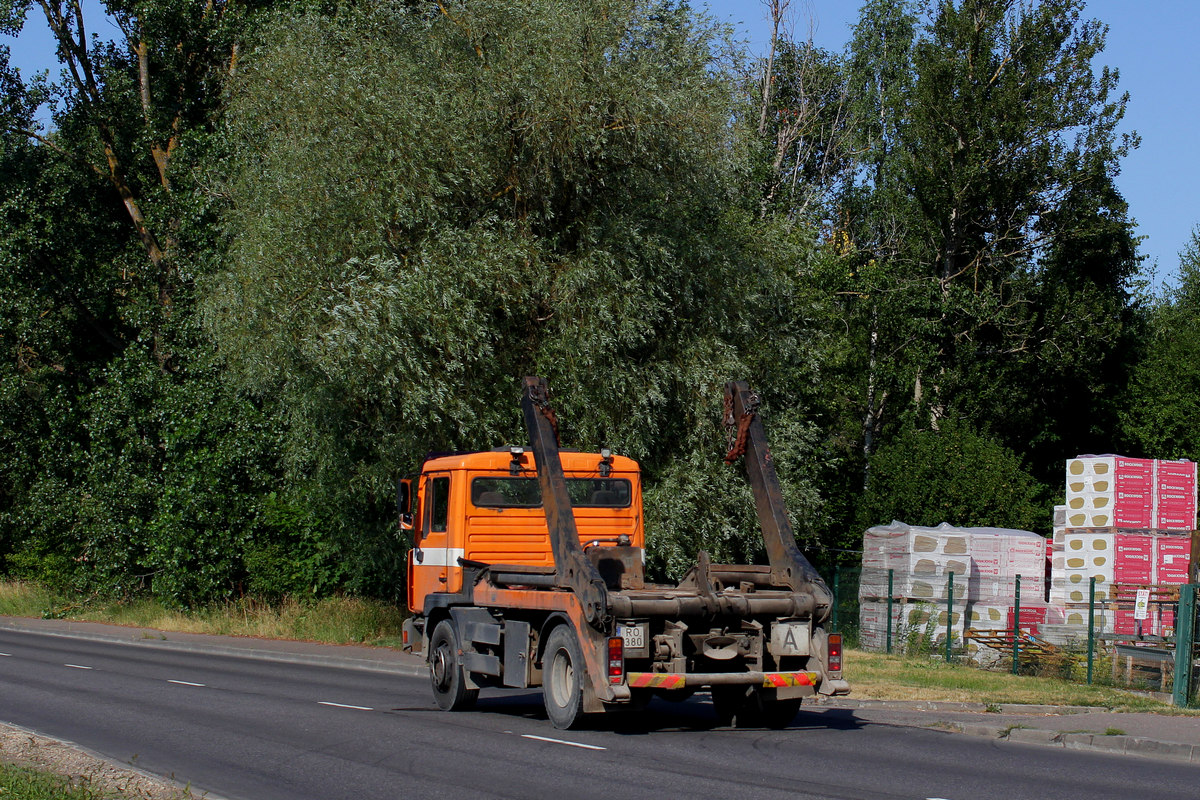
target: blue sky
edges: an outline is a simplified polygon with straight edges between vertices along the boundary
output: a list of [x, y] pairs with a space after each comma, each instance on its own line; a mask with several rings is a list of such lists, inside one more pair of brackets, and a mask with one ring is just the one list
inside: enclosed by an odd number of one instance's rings
[[[1137, 130], [1143, 144], [1124, 161], [1118, 183], [1138, 224], [1147, 275], [1152, 271], [1156, 283], [1170, 283], [1178, 268], [1178, 256], [1200, 219], [1200, 208], [1195, 200], [1200, 182], [1200, 154], [1193, 138], [1200, 121], [1200, 60], [1196, 33], [1200, 30], [1200, 3], [1189, 0], [1089, 0], [1084, 15], [1107, 23], [1110, 28], [1103, 63], [1120, 70], [1122, 88], [1131, 94], [1124, 130]], [[814, 42], [831, 50], [841, 50], [850, 38], [850, 30], [861, 4], [855, 0], [791, 0], [796, 36], [806, 36], [811, 22]], [[763, 4], [757, 0], [692, 0], [697, 8], [706, 5], [715, 17], [733, 23], [756, 52], [763, 53], [770, 33]], [[26, 74], [55, 66], [44, 21], [32, 11], [27, 31], [17, 41], [0, 35], [0, 41], [12, 48], [12, 63]], [[98, 0], [86, 0], [90, 29], [106, 37], [116, 32], [100, 16]]]
[[[1141, 253], [1147, 257], [1142, 267], [1156, 285], [1172, 283], [1178, 271], [1178, 257], [1200, 220], [1200, 151], [1195, 141], [1200, 122], [1200, 3], [1193, 0], [1088, 0], [1082, 16], [1101, 20], [1109, 26], [1107, 45], [1096, 66], [1106, 65], [1120, 70], [1120, 88], [1131, 95], [1122, 130], [1139, 132], [1143, 143], [1124, 160], [1117, 182], [1142, 235]], [[817, 45], [839, 52], [850, 39], [850, 30], [862, 4], [856, 0], [792, 0], [790, 9], [796, 22], [794, 34], [805, 39], [812, 22], [812, 39]], [[757, 0], [693, 0], [696, 7], [707, 5], [713, 16], [732, 23], [748, 39], [754, 52], [764, 53], [770, 30], [763, 4]]]

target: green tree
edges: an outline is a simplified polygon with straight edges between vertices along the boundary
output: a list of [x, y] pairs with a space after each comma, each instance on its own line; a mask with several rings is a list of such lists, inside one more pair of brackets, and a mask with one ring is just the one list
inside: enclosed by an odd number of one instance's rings
[[1122, 427], [1131, 450], [1151, 457], [1200, 459], [1200, 434], [1195, 423], [1200, 407], [1200, 228], [1196, 228], [1181, 254], [1177, 282], [1146, 314], [1147, 331], [1144, 348], [1133, 369], [1129, 384], [1120, 404]]
[[943, 418], [937, 430], [920, 430], [910, 427], [878, 450], [872, 460], [872, 484], [859, 509], [858, 530], [896, 520], [916, 525], [935, 526], [943, 522], [958, 526], [987, 526], [1039, 531], [1046, 530], [1050, 516], [1041, 496], [1045, 488], [1032, 478], [1016, 455], [993, 440], [972, 431], [967, 424]]
[[[963, 416], [980, 430], [1033, 459], [1039, 475], [1048, 478], [1055, 453], [1093, 442], [1112, 410], [1095, 400], [1121, 384], [1122, 349], [1128, 345], [1130, 287], [1140, 263], [1125, 203], [1112, 184], [1122, 158], [1137, 139], [1117, 132], [1128, 97], [1116, 93], [1117, 72], [1092, 66], [1104, 48], [1105, 26], [1081, 19], [1078, 0], [1017, 3], [1010, 0], [947, 0], [931, 4], [919, 15], [908, 3], [881, 0], [866, 4], [850, 53], [850, 77], [862, 167], [842, 197], [832, 244], [844, 261], [828, 283], [840, 300], [850, 337], [842, 375], [854, 414], [842, 425], [849, 440], [859, 443], [865, 469], [872, 452], [906, 421], [925, 429], [945, 416]], [[1041, 391], [1045, 385], [1065, 385], [1061, 395]]]
[[[720, 31], [682, 4], [609, 1], [534, 3], [495, 0], [413, 11], [387, 3], [362, 3], [329, 17], [308, 13], [284, 14], [263, 38], [270, 44], [245, 62], [230, 113], [238, 157], [231, 195], [229, 269], [215, 285], [206, 311], [212, 330], [246, 386], [284, 398], [290, 417], [288, 465], [336, 520], [338, 542], [380, 538], [394, 549], [377, 499], [390, 496], [393, 479], [431, 450], [470, 449], [523, 440], [516, 403], [519, 375], [544, 374], [555, 392], [565, 445], [608, 446], [642, 459], [652, 486], [678, 479], [698, 460], [720, 458], [719, 401], [724, 380], [775, 363], [812, 368], [805, 283], [815, 255], [809, 234], [756, 223], [758, 197], [746, 189], [747, 150], [732, 82], [712, 62]], [[697, 502], [685, 505], [694, 538], [718, 548], [724, 525]], [[788, 379], [811, 383], [809, 370]]]
[[[273, 450], [279, 436], [262, 403], [251, 403], [221, 379], [222, 358], [196, 328], [193, 279], [218, 260], [215, 207], [220, 201], [207, 182], [220, 168], [219, 118], [224, 81], [235, 66], [249, 5], [240, 3], [114, 2], [103, 4], [120, 34], [111, 42], [88, 35], [80, 3], [10, 2], [1, 7], [7, 32], [44, 19], [55, 41], [65, 77], [55, 87], [4, 70], [5, 111], [0, 126], [5, 194], [0, 204], [0, 346], [0, 441], [6, 446], [0, 469], [0, 570], [80, 591], [119, 593], [148, 590], [183, 606], [229, 595], [248, 580], [246, 564], [254, 552], [301, 534], [270, 522], [261, 498], [277, 479]], [[39, 126], [33, 111], [50, 96], [59, 97], [49, 132]]]

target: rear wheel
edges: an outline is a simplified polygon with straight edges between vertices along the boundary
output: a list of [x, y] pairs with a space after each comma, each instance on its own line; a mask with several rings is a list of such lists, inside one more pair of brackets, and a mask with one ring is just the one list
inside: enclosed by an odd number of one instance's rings
[[552, 631], [548, 638], [543, 660], [543, 693], [546, 712], [554, 727], [561, 729], [575, 728], [583, 718], [583, 700], [582, 696], [584, 671], [582, 653], [575, 633], [567, 625], [561, 625]]
[[794, 699], [776, 699], [760, 701], [760, 708], [757, 713], [762, 726], [771, 729], [783, 729], [790, 725], [800, 711], [801, 701], [798, 697]]
[[430, 641], [429, 662], [432, 687], [437, 705], [444, 711], [455, 711], [467, 708], [474, 704], [478, 697], [479, 689], [467, 689], [465, 673], [458, 662], [460, 649], [459, 642], [452, 623], [448, 620], [442, 620], [435, 628]]
[[649, 689], [630, 689], [630, 700], [626, 707], [629, 711], [640, 712], [646, 708], [653, 697], [653, 690]]
[[764, 727], [772, 729], [782, 729], [791, 723], [801, 708], [801, 700], [797, 698], [789, 699], [778, 699], [765, 695], [760, 689], [750, 686], [727, 685], [712, 687], [712, 698], [715, 711], [721, 724], [741, 728]]

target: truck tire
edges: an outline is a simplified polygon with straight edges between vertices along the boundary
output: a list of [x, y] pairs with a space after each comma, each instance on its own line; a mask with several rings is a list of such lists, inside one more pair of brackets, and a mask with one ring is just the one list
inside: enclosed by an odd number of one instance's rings
[[778, 699], [761, 701], [756, 714], [761, 725], [769, 729], [777, 730], [787, 728], [799, 713], [802, 700], [798, 699]]
[[460, 648], [458, 639], [451, 620], [441, 620], [434, 629], [430, 642], [429, 661], [432, 688], [437, 705], [444, 711], [456, 711], [468, 708], [474, 704], [478, 697], [479, 689], [467, 689], [465, 673], [458, 662]]
[[720, 724], [740, 728], [752, 728], [763, 727], [771, 729], [785, 729], [797, 715], [801, 706], [801, 700], [797, 698], [787, 699], [766, 698], [758, 688], [733, 685], [731, 686], [715, 686], [712, 690], [713, 705]]
[[543, 659], [543, 694], [546, 713], [555, 728], [566, 730], [574, 728], [581, 722], [584, 715], [582, 698], [584, 673], [584, 662], [576, 634], [566, 625], [560, 625], [554, 629], [548, 637]]

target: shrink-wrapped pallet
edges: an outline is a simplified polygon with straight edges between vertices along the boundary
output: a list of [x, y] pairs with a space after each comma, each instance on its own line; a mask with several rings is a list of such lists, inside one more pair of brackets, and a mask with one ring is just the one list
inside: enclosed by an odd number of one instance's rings
[[[915, 646], [931, 647], [944, 644], [947, 625], [947, 610], [944, 604], [906, 600], [895, 600], [892, 604], [892, 620], [891, 631], [893, 648], [903, 651]], [[860, 644], [867, 649], [886, 649], [888, 626], [887, 601], [863, 600], [860, 604]], [[961, 643], [965, 627], [965, 610], [960, 606], [949, 615], [951, 642], [956, 646]]]
[[1197, 475], [1195, 462], [1129, 458], [1115, 455], [1096, 456], [1086, 455], [1066, 461], [1067, 527], [1110, 527], [1129, 530], [1166, 530], [1189, 531], [1195, 528], [1197, 507]]
[[970, 597], [976, 601], [994, 600], [999, 602], [1014, 597], [1016, 577], [1020, 575], [1022, 596], [1041, 601], [1045, 596], [1045, 575], [1047, 540], [1038, 534], [1026, 531], [992, 528], [972, 528], [971, 533], [971, 554], [974, 567]]
[[954, 575], [953, 596], [957, 599], [966, 599], [972, 568], [969, 552], [969, 535], [952, 527], [927, 528], [894, 522], [886, 526], [875, 526], [864, 533], [862, 569], [858, 595], [865, 598], [887, 598], [889, 570], [892, 578], [891, 596], [895, 598], [909, 598], [928, 601], [945, 600], [950, 589], [950, 575]]
[[[993, 528], [957, 528], [944, 523], [934, 528], [895, 523], [874, 527], [864, 533], [862, 576], [860, 582], [860, 634], [865, 647], [882, 646], [886, 633], [886, 609], [889, 569], [892, 576], [891, 597], [895, 597], [893, 631], [931, 625], [940, 630], [931, 635], [944, 641], [947, 594], [953, 572], [953, 592], [956, 617], [952, 618], [952, 638], [970, 625], [966, 603], [985, 600], [1002, 609], [1012, 606], [1016, 575], [1021, 575], [1022, 596], [1031, 604], [1043, 602], [1046, 540], [1032, 532]], [[916, 609], [930, 609], [925, 617]]]
[[1103, 456], [1080, 456], [1066, 462], [1066, 500], [1069, 527], [1092, 527], [1151, 528], [1154, 521], [1154, 460], [1107, 455]]

